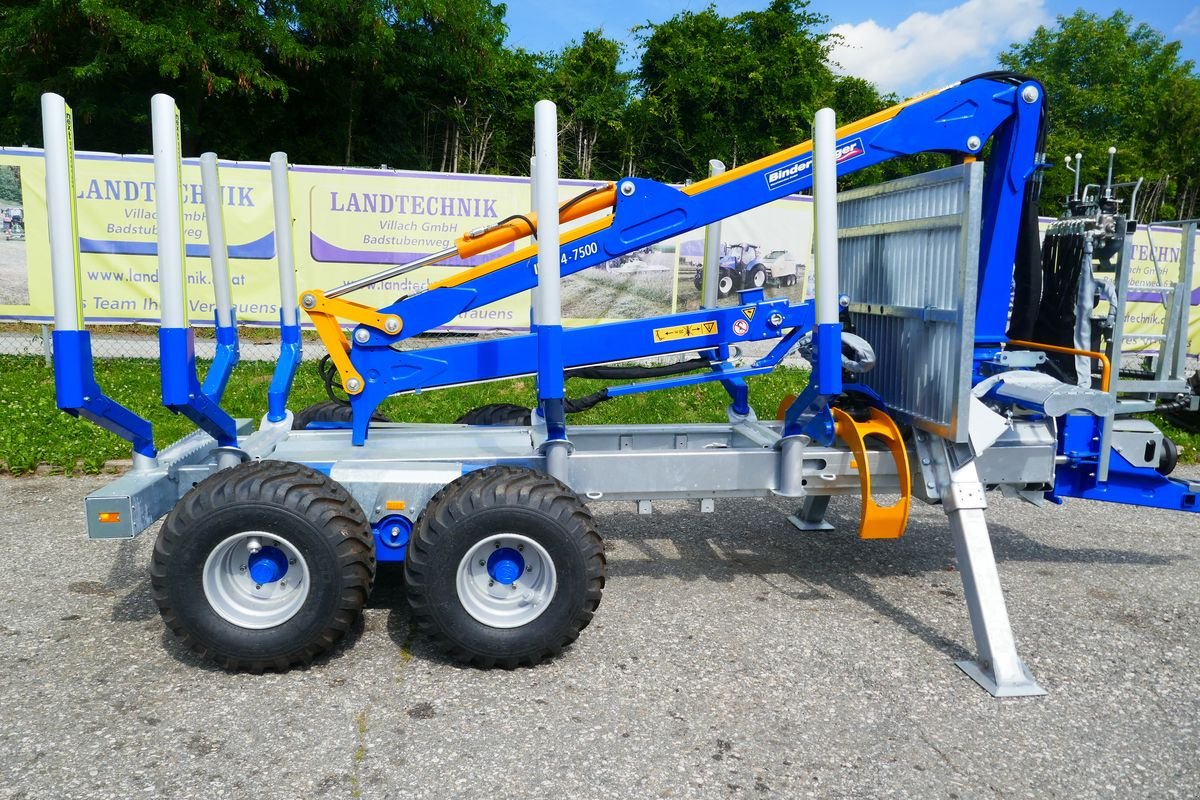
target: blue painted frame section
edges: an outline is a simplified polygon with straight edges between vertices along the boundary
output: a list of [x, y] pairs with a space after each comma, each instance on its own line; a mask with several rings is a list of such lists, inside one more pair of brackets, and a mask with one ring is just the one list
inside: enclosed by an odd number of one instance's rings
[[[785, 297], [742, 305], [699, 310], [639, 320], [629, 320], [561, 331], [561, 370], [607, 361], [618, 361], [695, 350], [728, 353], [729, 342], [758, 341], [785, 337], [762, 362], [772, 361], [760, 371], [766, 372], [783, 358], [799, 336], [814, 326], [814, 305], [810, 300], [793, 306]], [[539, 346], [537, 334], [514, 335], [504, 338], [410, 351], [394, 351], [390, 346], [392, 339], [371, 328], [358, 328], [371, 333], [365, 345], [356, 342], [349, 355], [357, 371], [366, 378], [363, 392], [349, 396], [354, 418], [352, 440], [355, 445], [366, 441], [371, 414], [383, 400], [392, 394], [538, 373]], [[680, 339], [656, 340], [655, 329], [712, 323], [712, 333]], [[748, 332], [740, 337], [732, 331], [737, 320], [748, 320]], [[742, 376], [717, 373], [705, 379], [735, 381]], [[770, 319], [778, 313], [780, 325], [772, 325]]]
[[240, 346], [236, 326], [236, 320], [233, 309], [230, 309], [231, 325], [221, 327], [214, 311], [215, 338], [216, 343], [214, 360], [210, 366], [201, 388], [204, 394], [219, 403], [227, 387], [229, 378], [234, 367], [240, 362]]
[[1068, 415], [1060, 418], [1059, 455], [1066, 457], [1066, 462], [1057, 466], [1053, 490], [1047, 493], [1046, 498], [1060, 504], [1063, 497], [1073, 497], [1178, 511], [1200, 512], [1200, 494], [1190, 491], [1186, 483], [1162, 475], [1153, 469], [1134, 466], [1115, 449], [1110, 451], [1109, 479], [1101, 484], [1096, 478], [1099, 460], [1098, 447], [1103, 419], [1089, 415]]
[[194, 331], [190, 328], [159, 328], [159, 337], [161, 381], [163, 405], [172, 411], [183, 415], [214, 438], [220, 446], [237, 446], [236, 422], [219, 405], [219, 397], [213, 397], [204, 392], [197, 375], [195, 362]]
[[90, 333], [86, 331], [55, 330], [52, 334], [56, 403], [60, 409], [74, 416], [84, 418], [130, 442], [138, 455], [154, 458], [157, 454], [153, 441], [152, 426], [150, 422], [104, 394], [95, 378]]
[[841, 323], [817, 325], [814, 337], [814, 354], [816, 358], [809, 384], [785, 412], [783, 435], [788, 436], [807, 434], [814, 442], [826, 446], [832, 446], [835, 436], [835, 424], [830, 408], [833, 400], [843, 391], [841, 353]]
[[563, 342], [564, 328], [560, 325], [532, 325], [537, 355], [537, 376], [538, 412], [545, 421], [547, 428], [547, 440], [566, 440], [566, 418], [564, 405], [565, 389]]
[[[268, 389], [268, 412], [267, 417], [270, 422], [282, 422], [287, 416], [287, 403], [296, 373], [302, 360], [302, 347], [300, 325], [283, 325], [281, 311], [280, 336], [281, 334], [280, 355]], [[365, 420], [369, 422], [373, 409], [366, 414]]]
[[389, 514], [372, 524], [372, 532], [375, 539], [375, 555], [377, 561], [399, 563], [405, 560], [406, 552], [413, 527], [413, 523], [409, 518], [399, 514]]

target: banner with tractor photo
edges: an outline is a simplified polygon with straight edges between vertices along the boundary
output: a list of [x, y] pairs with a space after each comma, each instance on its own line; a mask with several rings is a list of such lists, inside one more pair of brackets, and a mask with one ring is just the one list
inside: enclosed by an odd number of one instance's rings
[[[327, 289], [448, 247], [462, 233], [530, 209], [529, 178], [293, 165], [289, 171], [298, 287]], [[149, 156], [79, 153], [75, 159], [78, 219], [85, 315], [91, 323], [154, 323], [158, 322], [153, 170]], [[697, 309], [700, 301], [699, 272], [704, 250], [704, 230], [696, 230], [563, 279], [563, 318], [569, 326]], [[52, 319], [42, 153], [36, 148], [0, 148], [0, 212], [5, 220], [0, 245], [0, 320], [42, 322]], [[798, 300], [810, 292], [812, 217], [809, 199], [797, 196], [724, 220], [721, 230], [720, 296], [725, 299], [746, 286]], [[266, 163], [222, 162], [220, 172], [236, 316], [241, 323], [277, 325], [279, 309], [269, 171]], [[207, 232], [197, 159], [185, 159], [183, 201], [188, 263], [188, 305], [192, 324], [212, 325], [212, 287], [209, 280]], [[1132, 282], [1156, 275], [1169, 282], [1178, 270], [1180, 231], [1156, 226], [1139, 229], [1134, 240]], [[444, 328], [451, 331], [517, 331], [529, 328], [528, 293], [459, 316]], [[357, 292], [353, 299], [379, 307], [482, 260], [477, 257], [427, 267]], [[1130, 305], [1127, 330], [1161, 326], [1162, 307], [1154, 296]], [[559, 194], [564, 202], [598, 182], [561, 181]], [[1189, 351], [1200, 354], [1200, 314], [1192, 313]], [[1190, 302], [1200, 306], [1200, 269]]]

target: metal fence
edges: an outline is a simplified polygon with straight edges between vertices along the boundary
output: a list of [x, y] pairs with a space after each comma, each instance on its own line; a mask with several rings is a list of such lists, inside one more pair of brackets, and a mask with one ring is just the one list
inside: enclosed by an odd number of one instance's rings
[[[107, 325], [89, 325], [92, 341], [93, 358], [112, 359], [116, 358], [158, 360], [159, 354], [157, 326]], [[52, 325], [13, 325], [7, 330], [0, 330], [0, 354], [43, 357], [49, 367], [53, 356]], [[279, 356], [278, 329], [268, 327], [244, 326], [239, 329], [241, 360], [274, 362]], [[195, 352], [198, 358], [211, 359], [216, 351], [211, 328], [196, 328]], [[311, 340], [315, 344], [315, 334], [304, 332], [305, 345]]]

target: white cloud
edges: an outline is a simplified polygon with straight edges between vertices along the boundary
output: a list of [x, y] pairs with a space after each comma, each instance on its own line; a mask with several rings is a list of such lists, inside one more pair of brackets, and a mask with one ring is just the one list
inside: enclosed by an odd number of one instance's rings
[[964, 3], [937, 14], [922, 12], [912, 14], [893, 28], [882, 27], [872, 19], [859, 23], [838, 24], [831, 31], [843, 38], [832, 54], [833, 60], [839, 64], [842, 72], [866, 79], [885, 92], [920, 86], [928, 89], [923, 80], [944, 74], [957, 74], [954, 66], [979, 61], [982, 56], [989, 65], [996, 51], [1029, 36], [1037, 27], [1049, 21], [1043, 0], [969, 0]]
[[1183, 34], [1200, 32], [1200, 6], [1194, 6], [1179, 24], [1174, 27], [1173, 32]]

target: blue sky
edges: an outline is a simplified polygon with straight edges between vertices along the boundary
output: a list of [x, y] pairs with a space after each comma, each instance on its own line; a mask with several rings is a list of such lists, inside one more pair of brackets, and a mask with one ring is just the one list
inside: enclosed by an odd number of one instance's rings
[[[1039, 24], [1051, 24], [1057, 15], [1070, 15], [1079, 6], [1105, 17], [1121, 7], [1170, 38], [1182, 41], [1184, 56], [1200, 63], [1200, 0], [1142, 0], [1122, 3], [1097, 0], [1082, 3], [1065, 0], [913, 0], [909, 2], [812, 0], [810, 10], [830, 17], [830, 28], [841, 34], [848, 45], [834, 55], [850, 72], [872, 80], [883, 90], [905, 95], [936, 87], [996, 66], [996, 56], [1012, 42], [1025, 39]], [[641, 0], [637, 2], [551, 0], [508, 0], [509, 43], [534, 51], [558, 49], [591, 28], [600, 28], [611, 37], [636, 46], [630, 29], [639, 23], [664, 21], [682, 10], [703, 10], [708, 0]], [[720, 13], [728, 15], [766, 7], [768, 0], [713, 0]]]

